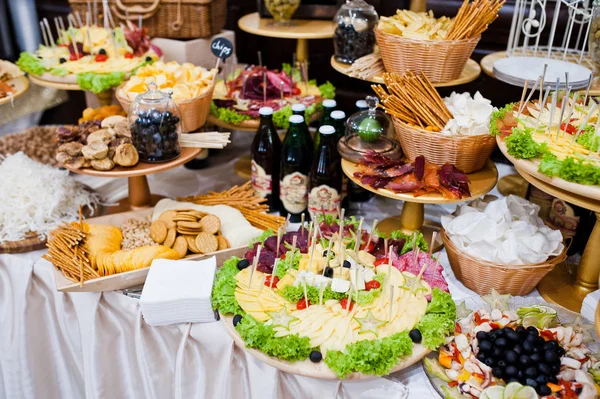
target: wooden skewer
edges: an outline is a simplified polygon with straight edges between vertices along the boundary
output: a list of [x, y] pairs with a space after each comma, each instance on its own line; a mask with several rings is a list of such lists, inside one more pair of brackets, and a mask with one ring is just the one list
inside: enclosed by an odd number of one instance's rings
[[248, 294], [251, 286], [253, 275], [255, 273], [259, 259], [262, 248], [263, 247], [259, 244], [257, 248], [257, 252], [255, 257], [253, 263], [249, 278], [248, 287], [246, 291], [246, 294]]

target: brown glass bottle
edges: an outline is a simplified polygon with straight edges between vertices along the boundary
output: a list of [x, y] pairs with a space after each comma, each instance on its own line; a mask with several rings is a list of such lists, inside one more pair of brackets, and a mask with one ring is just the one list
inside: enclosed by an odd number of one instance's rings
[[254, 138], [251, 148], [251, 163], [252, 185], [256, 193], [264, 198], [267, 198], [267, 204], [271, 212], [279, 210], [279, 183], [280, 167], [281, 143], [275, 127], [272, 120], [273, 109], [269, 107], [263, 107], [259, 109], [260, 119], [260, 124]]
[[342, 198], [342, 181], [341, 158], [337, 149], [337, 140], [336, 129], [330, 125], [324, 125], [319, 128], [321, 139], [319, 148], [313, 161], [309, 176], [309, 196], [308, 205], [310, 212], [314, 215], [328, 214], [335, 215], [340, 206]]
[[281, 215], [285, 217], [289, 214], [291, 222], [299, 222], [303, 213], [308, 217], [307, 209], [308, 203], [308, 176], [312, 162], [313, 152], [308, 140], [306, 131], [304, 129], [304, 118], [299, 115], [292, 115], [289, 119], [289, 128], [284, 139], [281, 152], [280, 189]]

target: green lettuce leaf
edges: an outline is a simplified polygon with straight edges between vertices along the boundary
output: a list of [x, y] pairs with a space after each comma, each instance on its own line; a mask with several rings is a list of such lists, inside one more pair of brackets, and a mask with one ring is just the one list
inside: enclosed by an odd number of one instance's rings
[[321, 96], [322, 97], [327, 99], [331, 99], [335, 98], [335, 96], [336, 90], [334, 85], [328, 81], [327, 82], [323, 84], [318, 86]]
[[249, 248], [253, 248], [253, 246], [257, 243], [261, 243], [259, 244], [263, 245], [266, 239], [277, 234], [271, 229], [267, 229], [269, 230], [264, 231], [261, 235], [256, 237], [251, 240], [249, 244]]
[[135, 75], [140, 68], [147, 65], [151, 65], [154, 63], [154, 59], [150, 59], [149, 61], [144, 61], [138, 65], [134, 70], [133, 68], [132, 75]]
[[539, 171], [550, 177], [558, 175], [560, 170], [561, 162], [554, 154], [549, 152], [543, 155], [542, 160], [538, 168]]
[[302, 77], [299, 69], [297, 67], [294, 71], [293, 77], [292, 74], [292, 68], [291, 64], [287, 63], [283, 63], [282, 66], [282, 70], [291, 77], [294, 82], [298, 82], [302, 81]]
[[77, 74], [77, 82], [81, 89], [90, 91], [96, 94], [100, 93], [120, 85], [124, 80], [125, 76], [125, 72], [114, 72], [106, 74], [99, 74], [91, 72], [84, 73]]
[[50, 72], [51, 74], [57, 76], [65, 76], [69, 73], [68, 72], [65, 68], [55, 67], [50, 70]]
[[242, 259], [236, 257], [232, 257], [225, 261], [223, 265], [216, 274], [212, 293], [212, 301], [213, 309], [219, 309], [219, 312], [223, 314], [244, 314], [236, 299], [235, 294], [236, 281], [235, 277], [239, 271], [236, 264]]
[[292, 257], [291, 251], [287, 251], [285, 259], [279, 261], [276, 272], [276, 277], [283, 278], [289, 269], [292, 268], [297, 270], [299, 266], [300, 259], [302, 258], [302, 254], [299, 250], [295, 250], [294, 255]]
[[595, 136], [595, 126], [589, 125], [584, 128], [584, 130], [577, 139], [576, 142], [581, 145], [588, 150], [592, 152], [598, 152], [600, 141], [600, 136]]
[[432, 292], [432, 299], [427, 308], [426, 313], [419, 322], [416, 327], [422, 334], [422, 344], [429, 349], [434, 350], [445, 343], [445, 337], [455, 331], [456, 307], [451, 295], [435, 287]]
[[217, 107], [214, 102], [211, 102], [210, 113], [218, 119], [226, 123], [236, 125], [241, 123], [244, 121], [252, 119], [250, 116], [243, 114], [237, 113], [236, 111], [226, 108], [221, 107]]
[[16, 63], [22, 71], [34, 75], [41, 75], [46, 72], [46, 69], [38, 58], [34, 55], [30, 53], [26, 52], [21, 52], [19, 58]]
[[413, 344], [409, 336], [407, 330], [379, 340], [364, 340], [356, 342], [347, 346], [344, 352], [336, 351], [328, 351], [325, 360], [326, 365], [337, 374], [339, 378], [343, 378], [354, 372], [361, 372], [381, 376], [387, 374], [395, 365], [401, 357], [412, 353]]
[[500, 132], [497, 125], [497, 120], [502, 120], [507, 112], [512, 112], [513, 106], [514, 108], [514, 103], [509, 103], [504, 107], [497, 110], [492, 113], [490, 117], [490, 122], [489, 131], [492, 136], [497, 136]]
[[581, 159], [576, 159], [572, 157], [566, 157], [561, 163], [558, 175], [562, 179], [573, 182], [586, 185], [600, 185], [600, 167], [585, 162]]
[[245, 315], [235, 328], [243, 339], [246, 347], [258, 349], [267, 355], [272, 356], [288, 361], [297, 361], [306, 359], [309, 355], [312, 349], [310, 346], [310, 339], [306, 337], [301, 337], [297, 334], [290, 335], [282, 337], [275, 337], [275, 332], [272, 325], [266, 325], [259, 322], [249, 315]]
[[385, 273], [381, 273], [374, 276], [373, 280], [380, 282], [380, 288], [374, 289], [367, 291], [358, 291], [358, 298], [353, 297], [360, 306], [365, 306], [371, 303], [380, 296], [381, 291], [383, 284], [385, 280]]
[[[304, 297], [304, 285], [299, 285], [297, 286], [287, 286], [279, 293], [283, 298], [292, 303], [296, 303], [297, 302]], [[332, 291], [330, 287], [326, 287], [323, 292], [323, 302], [331, 299], [340, 300], [348, 296], [346, 294]], [[316, 287], [307, 285], [307, 294], [309, 301], [313, 304], [319, 304], [319, 291]]]
[[290, 105], [288, 105], [273, 113], [273, 122], [276, 127], [279, 128], [287, 129], [289, 126], [289, 118], [292, 114], [292, 110]]
[[[413, 234], [406, 234], [399, 230], [391, 232], [391, 234], [387, 234], [379, 231], [376, 229], [374, 233], [377, 237], [397, 240], [401, 239], [405, 239], [405, 243], [401, 251], [401, 254], [411, 251], [413, 248]], [[423, 234], [417, 230], [416, 235], [416, 245], [423, 251], [428, 252], [428, 245], [424, 238]]]
[[505, 139], [508, 153], [513, 156], [519, 159], [527, 159], [539, 157], [548, 151], [546, 143], [538, 144], [532, 137], [532, 128], [519, 129], [513, 128], [512, 134]]

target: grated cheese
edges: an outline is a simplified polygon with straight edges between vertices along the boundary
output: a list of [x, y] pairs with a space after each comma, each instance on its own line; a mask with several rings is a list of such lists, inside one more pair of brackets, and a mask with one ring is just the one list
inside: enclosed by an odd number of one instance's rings
[[5, 157], [0, 156], [0, 243], [6, 241], [16, 241], [24, 239], [28, 233], [35, 232], [41, 239], [46, 238], [49, 232], [65, 222], [78, 220], [78, 209], [80, 205], [92, 209], [92, 204], [98, 202], [98, 197], [88, 191], [79, 183], [70, 177], [68, 171], [56, 169], [48, 165], [44, 165], [29, 158], [22, 151]]

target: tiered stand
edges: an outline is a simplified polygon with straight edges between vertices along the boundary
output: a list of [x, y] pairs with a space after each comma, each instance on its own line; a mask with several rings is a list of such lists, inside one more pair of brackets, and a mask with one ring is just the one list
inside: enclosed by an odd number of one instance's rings
[[[34, 75], [29, 75], [29, 79], [35, 84], [40, 86], [59, 90], [76, 91], [83, 91], [77, 83], [63, 83], [50, 81], [42, 79]], [[113, 92], [114, 90], [110, 89], [103, 92], [96, 94], [98, 98], [99, 103], [101, 106], [108, 105], [112, 104]]]
[[495, 164], [489, 159], [482, 170], [467, 175], [470, 181], [470, 187], [471, 197], [453, 200], [449, 200], [437, 194], [431, 194], [415, 197], [410, 193], [395, 193], [389, 190], [383, 189], [375, 189], [367, 185], [362, 184], [358, 178], [354, 177], [354, 172], [358, 171], [358, 165], [343, 159], [342, 164], [342, 169], [351, 181], [365, 189], [379, 195], [404, 202], [401, 215], [384, 219], [377, 225], [377, 229], [382, 232], [387, 233], [397, 230], [401, 230], [406, 233], [410, 233], [417, 230], [421, 231], [429, 245], [431, 245], [435, 251], [441, 248], [441, 244], [431, 244], [431, 238], [434, 231], [440, 232], [440, 225], [429, 221], [425, 222], [424, 215], [424, 204], [446, 204], [470, 201], [484, 195], [494, 188], [498, 178], [498, 173]]
[[140, 162], [136, 165], [128, 168], [120, 167], [116, 167], [109, 171], [99, 171], [91, 168], [81, 169], [76, 169], [65, 166], [72, 172], [85, 175], [100, 177], [117, 178], [128, 178], [128, 197], [120, 201], [118, 206], [110, 207], [107, 208], [107, 213], [112, 214], [143, 209], [154, 206], [163, 197], [159, 195], [151, 194], [146, 176], [175, 168], [191, 160], [197, 156], [202, 149], [198, 148], [192, 148], [182, 147], [180, 156], [172, 161], [161, 163], [154, 163]]

